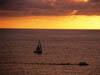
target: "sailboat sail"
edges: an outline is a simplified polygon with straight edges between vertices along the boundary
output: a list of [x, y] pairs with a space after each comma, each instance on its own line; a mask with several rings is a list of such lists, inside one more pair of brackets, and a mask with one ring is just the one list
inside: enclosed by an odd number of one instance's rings
[[36, 48], [36, 51], [33, 52], [37, 54], [42, 54], [42, 46], [40, 41], [39, 39], [38, 44]]

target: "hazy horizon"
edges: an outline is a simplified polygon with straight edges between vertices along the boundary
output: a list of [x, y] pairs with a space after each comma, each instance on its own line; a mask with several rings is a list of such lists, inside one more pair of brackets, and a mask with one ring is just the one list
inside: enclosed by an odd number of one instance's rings
[[11, 17], [1, 17], [0, 20], [0, 28], [11, 28], [14, 29], [12, 28], [22, 29], [20, 28], [27, 29], [100, 29], [100, 16], [92, 15], [93, 16], [83, 15], [68, 15], [66, 16], [24, 16], [16, 17], [18, 16], [14, 17], [15, 16]]

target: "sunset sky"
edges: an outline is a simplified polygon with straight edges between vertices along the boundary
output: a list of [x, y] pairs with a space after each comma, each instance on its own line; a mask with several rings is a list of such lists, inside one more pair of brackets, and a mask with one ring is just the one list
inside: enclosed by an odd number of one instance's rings
[[44, 29], [100, 29], [100, 0], [0, 0], [0, 28], [21, 28]]

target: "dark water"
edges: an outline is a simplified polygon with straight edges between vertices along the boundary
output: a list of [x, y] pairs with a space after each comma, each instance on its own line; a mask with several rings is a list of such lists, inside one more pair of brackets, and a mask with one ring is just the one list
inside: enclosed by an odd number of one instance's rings
[[[20, 30], [0, 29], [0, 75], [100, 75], [100, 65], [99, 67], [100, 59], [100, 30]], [[43, 53], [40, 55], [34, 53], [34, 52], [36, 49], [38, 42], [38, 40], [40, 40], [42, 45]], [[80, 62], [85, 62], [89, 64], [86, 66], [82, 66], [76, 65]], [[71, 64], [75, 64], [73, 65], [65, 65], [69, 63]]]

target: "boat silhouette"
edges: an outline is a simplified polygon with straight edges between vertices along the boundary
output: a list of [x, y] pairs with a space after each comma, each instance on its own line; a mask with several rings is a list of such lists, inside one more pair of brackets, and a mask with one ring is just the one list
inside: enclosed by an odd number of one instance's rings
[[42, 54], [42, 45], [39, 39], [38, 42], [38, 43], [35, 51], [33, 52], [39, 55]]

